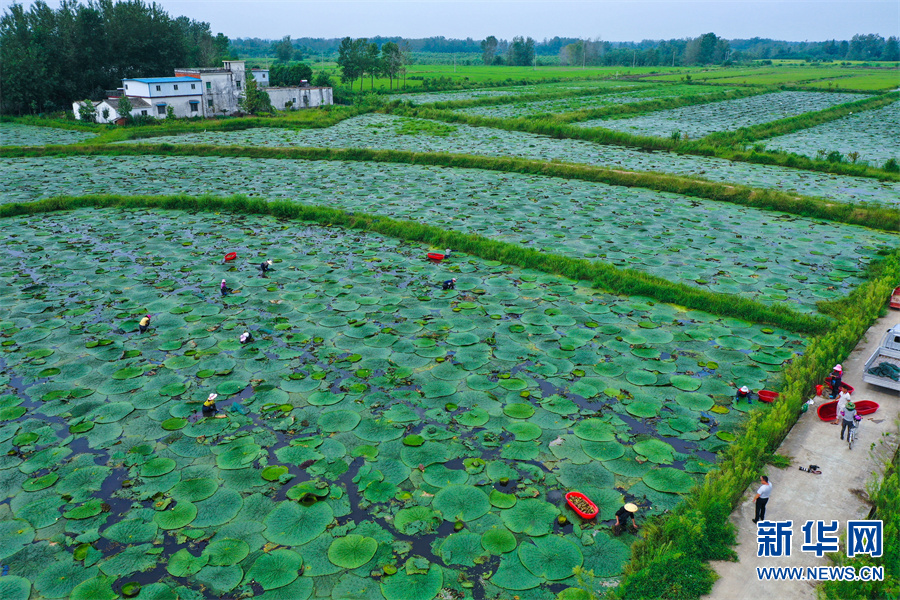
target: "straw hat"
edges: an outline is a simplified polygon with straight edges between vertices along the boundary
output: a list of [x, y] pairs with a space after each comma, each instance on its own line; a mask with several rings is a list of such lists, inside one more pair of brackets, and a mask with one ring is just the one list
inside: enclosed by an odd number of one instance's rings
[[744, 386], [740, 388], [740, 391], [743, 393], [749, 393], [750, 389], [746, 386]]
[[633, 513], [637, 512], [638, 508], [635, 504], [631, 503], [624, 504], [624, 508], [629, 512]]
[[212, 393], [208, 396], [207, 401], [209, 402], [213, 402], [217, 399], [218, 395], [217, 393]]

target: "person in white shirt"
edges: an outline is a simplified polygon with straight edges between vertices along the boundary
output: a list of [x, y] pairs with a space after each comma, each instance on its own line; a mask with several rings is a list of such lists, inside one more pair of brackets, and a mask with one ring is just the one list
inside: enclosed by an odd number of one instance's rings
[[763, 475], [759, 478], [763, 485], [760, 486], [754, 499], [756, 504], [755, 515], [752, 523], [756, 523], [759, 521], [765, 521], [766, 506], [769, 499], [772, 487], [768, 480], [768, 477]]

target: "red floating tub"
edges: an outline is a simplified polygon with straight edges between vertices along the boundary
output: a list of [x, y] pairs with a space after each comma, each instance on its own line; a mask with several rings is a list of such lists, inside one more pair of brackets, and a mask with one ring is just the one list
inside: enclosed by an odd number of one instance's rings
[[[837, 401], [832, 401], [823, 404], [818, 407], [817, 412], [820, 419], [824, 421], [832, 421], [838, 418], [837, 409]], [[864, 400], [854, 402], [858, 414], [864, 416], [876, 412], [880, 405], [874, 401]]]
[[889, 304], [890, 308], [895, 309], [900, 309], [900, 285], [893, 290], [890, 300]]
[[442, 261], [445, 257], [445, 255], [441, 253], [428, 253], [426, 257], [430, 260], [437, 261]]
[[224, 261], [227, 262], [234, 260], [238, 257], [236, 252], [229, 252], [231, 253], [227, 253], [224, 257]]
[[[579, 492], [568, 492], [565, 497], [568, 504], [578, 515], [585, 519], [593, 519], [600, 512], [596, 505], [583, 494]], [[587, 513], [578, 508], [573, 502], [573, 498], [579, 498], [588, 504], [591, 508], [591, 512]]]
[[762, 402], [771, 403], [779, 397], [779, 393], [771, 391], [765, 390], [760, 390], [758, 393], [759, 400]]

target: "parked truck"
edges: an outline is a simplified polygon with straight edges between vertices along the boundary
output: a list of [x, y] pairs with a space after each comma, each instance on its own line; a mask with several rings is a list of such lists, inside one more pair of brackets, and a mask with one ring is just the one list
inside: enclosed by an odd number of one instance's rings
[[864, 365], [863, 381], [871, 384], [896, 390], [900, 390], [900, 324], [887, 331], [881, 345]]

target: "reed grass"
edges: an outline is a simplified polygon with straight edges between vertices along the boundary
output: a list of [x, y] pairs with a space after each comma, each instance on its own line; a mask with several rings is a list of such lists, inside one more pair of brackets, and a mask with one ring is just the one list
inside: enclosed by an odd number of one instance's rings
[[60, 196], [29, 203], [13, 203], [0, 205], [0, 218], [90, 207], [97, 208], [151, 208], [184, 210], [192, 213], [200, 211], [266, 215], [284, 219], [300, 220], [370, 232], [438, 247], [450, 247], [457, 251], [519, 267], [533, 269], [577, 280], [590, 282], [593, 287], [617, 295], [652, 297], [659, 301], [753, 322], [768, 324], [803, 334], [817, 334], [829, 329], [830, 319], [799, 313], [790, 309], [784, 304], [766, 305], [753, 300], [715, 293], [666, 280], [660, 277], [628, 269], [619, 269], [607, 263], [565, 257], [471, 234], [449, 230], [421, 223], [359, 213], [353, 213], [318, 205], [307, 205], [289, 201], [271, 201], [243, 196], [146, 196], [90, 195], [86, 196]]

